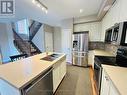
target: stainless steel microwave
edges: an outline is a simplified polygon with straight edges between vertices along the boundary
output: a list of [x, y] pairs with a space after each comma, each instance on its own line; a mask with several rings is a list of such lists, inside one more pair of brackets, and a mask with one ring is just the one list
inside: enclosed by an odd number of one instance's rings
[[121, 36], [119, 40], [120, 40], [120, 45], [125, 46], [127, 46], [127, 22], [124, 22], [120, 24], [120, 29], [119, 27], [120, 31], [119, 29], [120, 34], [119, 35]]
[[105, 42], [108, 42], [109, 44], [109, 42], [114, 44], [119, 45], [127, 46], [127, 22], [120, 22], [122, 23], [118, 23], [116, 24], [112, 27], [107, 30], [105, 36]]
[[106, 30], [105, 37], [105, 42], [107, 43], [111, 43], [112, 41], [112, 34], [113, 30], [114, 29], [110, 28]]

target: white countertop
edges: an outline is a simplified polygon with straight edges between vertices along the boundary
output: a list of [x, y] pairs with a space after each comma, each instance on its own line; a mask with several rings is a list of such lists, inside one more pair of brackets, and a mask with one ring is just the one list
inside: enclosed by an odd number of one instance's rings
[[[17, 88], [20, 89], [27, 83], [31, 81], [36, 77], [52, 66], [60, 59], [64, 56], [66, 55], [63, 54], [58, 58], [55, 60], [50, 62], [50, 61], [39, 60], [47, 55], [45, 54], [47, 53], [43, 53], [41, 54], [30, 57], [28, 57], [28, 58], [17, 61], [2, 65], [0, 65], [0, 78], [12, 85]], [[53, 53], [48, 53], [51, 54]]]
[[113, 83], [116, 88], [117, 88], [121, 95], [127, 95], [127, 68], [114, 66], [104, 65], [102, 65], [105, 70], [109, 76]]
[[93, 50], [93, 51], [95, 55], [104, 56], [116, 56], [107, 51], [103, 50], [98, 50], [97, 49]]
[[115, 55], [107, 51], [103, 50], [95, 49], [96, 50], [91, 50], [89, 51], [94, 53], [94, 55], [105, 56], [115, 56]]

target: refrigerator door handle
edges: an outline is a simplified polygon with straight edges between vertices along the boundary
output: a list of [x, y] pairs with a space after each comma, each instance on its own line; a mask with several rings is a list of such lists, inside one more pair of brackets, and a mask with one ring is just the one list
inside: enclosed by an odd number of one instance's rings
[[84, 56], [72, 55], [75, 57], [81, 57], [82, 58], [86, 56]]

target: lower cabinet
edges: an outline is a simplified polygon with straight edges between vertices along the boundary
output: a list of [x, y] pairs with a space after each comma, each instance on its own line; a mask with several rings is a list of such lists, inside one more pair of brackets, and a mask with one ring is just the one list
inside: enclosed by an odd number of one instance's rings
[[111, 82], [110, 88], [109, 95], [121, 95], [119, 93], [113, 84]]
[[88, 64], [90, 67], [91, 65], [94, 70], [94, 55], [95, 57], [94, 52], [92, 49], [90, 52], [89, 50], [88, 57]]
[[101, 95], [109, 95], [110, 82], [110, 80], [108, 76], [104, 70], [103, 71], [102, 75], [101, 88]]
[[106, 72], [105, 71], [104, 69], [102, 75], [101, 89], [100, 95], [120, 95], [116, 88], [112, 82], [110, 78]]
[[53, 92], [55, 92], [59, 85], [66, 73], [66, 59], [64, 58], [59, 61], [54, 65], [53, 74]]

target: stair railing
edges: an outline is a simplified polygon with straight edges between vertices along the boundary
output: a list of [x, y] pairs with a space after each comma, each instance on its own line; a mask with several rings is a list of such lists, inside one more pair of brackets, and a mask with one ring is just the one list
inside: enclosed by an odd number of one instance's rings
[[[30, 48], [30, 44], [26, 43], [15, 31], [16, 30], [12, 29], [14, 34], [14, 39], [18, 46], [19, 47], [23, 50], [22, 51], [29, 55], [30, 55], [30, 50], [31, 52]], [[23, 48], [22, 49], [22, 47], [23, 47]]]

